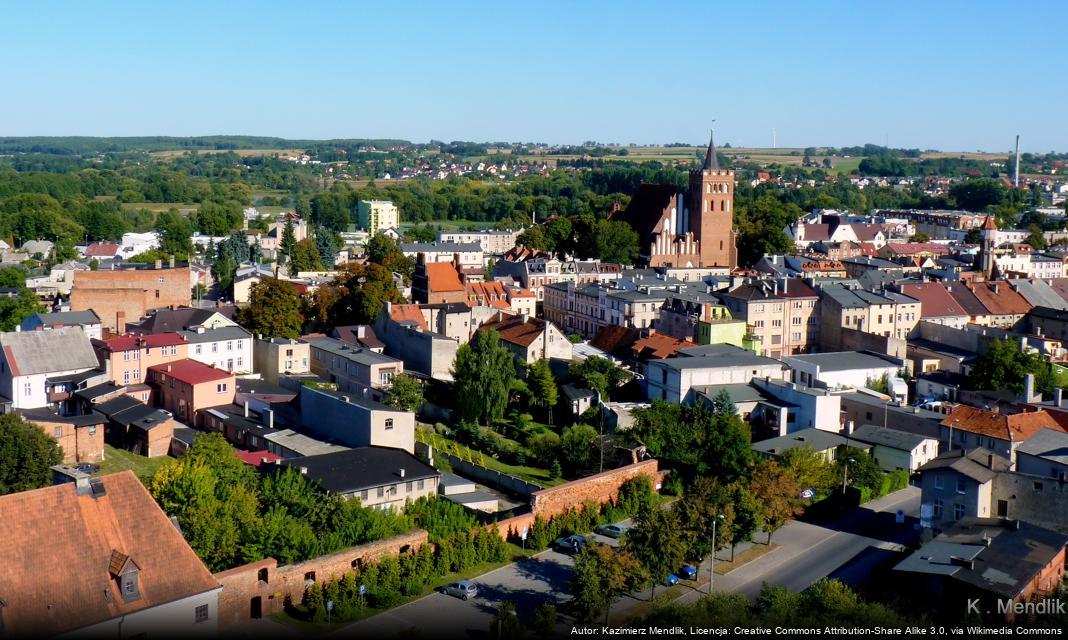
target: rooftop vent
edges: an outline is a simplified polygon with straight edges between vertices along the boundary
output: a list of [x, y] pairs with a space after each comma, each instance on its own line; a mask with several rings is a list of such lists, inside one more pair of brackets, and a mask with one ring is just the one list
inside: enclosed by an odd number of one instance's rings
[[399, 471], [399, 476], [402, 478], [404, 478], [406, 474], [406, 470], [404, 468], [400, 468]]
[[106, 495], [106, 490], [102, 479], [96, 478], [89, 481], [90, 492], [93, 498], [96, 499]]

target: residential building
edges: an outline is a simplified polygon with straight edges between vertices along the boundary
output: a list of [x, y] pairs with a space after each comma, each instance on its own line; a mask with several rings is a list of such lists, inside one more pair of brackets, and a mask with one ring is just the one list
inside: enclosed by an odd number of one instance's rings
[[720, 299], [734, 317], [745, 321], [755, 342], [754, 346], [757, 353], [766, 357], [774, 358], [808, 352], [815, 349], [819, 345], [820, 321], [819, 296], [816, 291], [802, 281], [788, 278], [744, 284], [734, 289], [719, 294]]
[[374, 325], [374, 333], [386, 346], [385, 350], [387, 354], [404, 362], [405, 370], [411, 370], [434, 379], [445, 381], [452, 381], [451, 369], [460, 343], [458, 339], [440, 333], [424, 318], [420, 305], [397, 305], [387, 302]]
[[517, 239], [522, 230], [500, 230], [466, 231], [458, 230], [456, 231], [438, 231], [436, 238], [437, 243], [478, 243], [485, 254], [496, 255], [502, 255], [515, 247]]
[[664, 266], [686, 267], [712, 266], [737, 267], [736, 234], [733, 227], [733, 208], [735, 181], [734, 171], [720, 168], [714, 143], [711, 137], [702, 168], [690, 170], [689, 191], [680, 191], [675, 185], [653, 184], [642, 184], [622, 213], [614, 218], [628, 223], [638, 233], [642, 261], [651, 267]]
[[993, 481], [999, 473], [1011, 469], [1011, 461], [985, 448], [978, 447], [967, 450], [955, 449], [944, 452], [921, 467], [921, 500], [923, 525], [932, 527], [935, 531], [944, 529], [965, 517], [992, 517]]
[[415, 413], [390, 406], [358, 396], [302, 386], [300, 390], [300, 421], [308, 433], [348, 447], [389, 447], [415, 453]]
[[1050, 429], [1046, 428], [1039, 431], [1017, 447], [1015, 453], [1016, 471], [1023, 474], [1052, 478], [1062, 481], [1068, 479], [1068, 434], [1059, 429]]
[[693, 404], [697, 399], [697, 388], [710, 385], [748, 383], [752, 378], [786, 379], [788, 368], [780, 361], [757, 355], [750, 351], [726, 344], [719, 344], [681, 350], [678, 357], [651, 361], [646, 366], [646, 392], [649, 399], [660, 399], [676, 403]]
[[373, 329], [370, 325], [347, 325], [345, 326], [336, 326], [329, 332], [329, 337], [336, 338], [346, 343], [376, 351], [380, 353], [384, 352], [385, 346], [376, 336]]
[[95, 376], [99, 363], [82, 326], [71, 326], [44, 331], [14, 332], [0, 333], [0, 402], [14, 409], [28, 409], [57, 406], [63, 414], [70, 413], [69, 407], [71, 395], [86, 378]]
[[322, 378], [338, 385], [338, 391], [368, 398], [375, 401], [383, 400], [394, 376], [405, 372], [404, 361], [375, 351], [354, 346], [333, 338], [323, 337], [309, 339], [311, 372]]
[[865, 425], [873, 425], [886, 428], [891, 428], [933, 438], [939, 438], [941, 421], [947, 416], [942, 413], [893, 401], [888, 395], [864, 389], [836, 393], [841, 399], [841, 419], [847, 431]]
[[4, 558], [3, 631], [12, 637], [49, 637], [60, 635], [127, 638], [165, 636], [215, 638], [218, 632], [217, 620], [220, 586], [171, 521], [131, 470], [92, 479], [86, 477], [49, 487], [0, 496], [0, 557]]
[[669, 294], [660, 309], [655, 325], [658, 331], [681, 340], [689, 340], [699, 344], [712, 344], [714, 336], [716, 344], [723, 342], [744, 348], [746, 330], [745, 321], [733, 319], [728, 309], [720, 303], [718, 298], [709, 293], [687, 291]]
[[899, 430], [871, 425], [864, 425], [854, 430], [850, 437], [873, 446], [871, 453], [876, 463], [885, 471], [905, 470], [911, 474], [938, 455], [939, 444], [937, 439]]
[[311, 480], [317, 481], [324, 490], [347, 499], [359, 499], [361, 506], [379, 509], [401, 510], [408, 500], [437, 495], [440, 472], [404, 450], [384, 447], [361, 447], [337, 452], [282, 460], [279, 464], [297, 469]]
[[922, 546], [894, 567], [895, 572], [915, 576], [913, 583], [918, 597], [927, 598], [943, 607], [957, 607], [986, 612], [989, 619], [1001, 618], [1007, 621], [1026, 619], [1022, 614], [1027, 608], [1051, 596], [1064, 579], [1065, 558], [1068, 535], [1018, 520], [965, 517]]
[[412, 302], [425, 304], [456, 303], [467, 301], [468, 296], [467, 291], [456, 266], [451, 262], [427, 262], [420, 258], [415, 267], [412, 277]]
[[276, 385], [281, 376], [293, 374], [306, 374], [311, 372], [311, 348], [308, 342], [296, 339], [284, 338], [258, 337], [253, 344], [253, 357], [254, 369], [264, 379]]
[[1048, 412], [1044, 410], [1022, 413], [1008, 414], [981, 409], [962, 404], [955, 407], [942, 421], [939, 438], [943, 449], [982, 447], [1000, 456], [1013, 460], [1015, 449], [1045, 428], [1065, 432], [1057, 420]]
[[921, 319], [921, 302], [890, 290], [871, 291], [848, 288], [842, 285], [828, 285], [820, 289], [821, 344], [826, 348], [835, 348], [840, 345], [842, 329], [851, 329], [876, 335], [904, 339], [909, 337]]
[[898, 287], [901, 294], [920, 301], [921, 305], [920, 316], [922, 320], [953, 327], [962, 330], [970, 320], [970, 315], [951, 294], [952, 290], [956, 287], [964, 287], [962, 283], [903, 283]]
[[885, 378], [887, 382], [889, 394], [898, 402], [907, 402], [908, 387], [901, 378], [901, 374], [906, 368], [905, 361], [875, 352], [867, 351], [847, 351], [839, 352], [785, 356], [781, 360], [793, 369], [793, 381], [804, 385], [835, 390], [877, 385]]
[[170, 452], [175, 426], [172, 414], [168, 411], [146, 405], [143, 401], [124, 395], [93, 405], [93, 411], [107, 419], [105, 438], [109, 445], [149, 457], [165, 456]]
[[572, 417], [582, 416], [594, 403], [597, 397], [596, 392], [589, 389], [582, 388], [571, 384], [564, 384], [560, 386], [560, 390], [570, 408]]
[[105, 439], [104, 418], [98, 414], [62, 416], [47, 408], [19, 410], [19, 414], [28, 422], [37, 426], [47, 435], [56, 440], [63, 452], [63, 460], [64, 464], [98, 463], [104, 459], [104, 449]]
[[413, 259], [422, 260], [428, 263], [454, 263], [458, 269], [472, 268], [483, 269], [485, 262], [484, 253], [480, 244], [471, 242], [456, 243], [431, 242], [433, 243], [400, 243], [400, 249], [405, 256]]
[[753, 440], [783, 436], [806, 429], [817, 429], [837, 433], [841, 430], [841, 399], [839, 395], [770, 377], [766, 378], [754, 378], [745, 384], [739, 383], [711, 385], [696, 387], [697, 395], [700, 400], [710, 405], [719, 393], [725, 392], [729, 395], [739, 414], [750, 426]]
[[598, 283], [605, 284], [619, 280], [622, 270], [619, 264], [607, 264], [594, 261], [569, 261], [563, 262], [550, 256], [540, 254], [536, 255], [518, 254], [512, 252], [495, 263], [492, 275], [495, 280], [509, 280], [514, 284], [531, 291], [535, 294], [537, 301], [544, 300], [544, 286], [561, 282], [572, 282], [578, 285]]
[[175, 267], [173, 263], [167, 268], [158, 260], [155, 265], [125, 265], [119, 269], [75, 272], [70, 301], [71, 311], [94, 311], [105, 327], [117, 333], [125, 333], [125, 319], [142, 318], [149, 310], [175, 305], [188, 306], [191, 301], [191, 274], [188, 266]]
[[611, 289], [602, 285], [590, 284], [580, 286], [570, 282], [545, 285], [543, 313], [546, 319], [556, 323], [569, 333], [576, 333], [587, 338], [593, 337], [604, 326], [619, 326], [640, 329], [653, 328], [668, 292], [657, 290], [644, 291], [620, 289]]
[[192, 359], [187, 359], [149, 367], [149, 382], [156, 390], [156, 403], [168, 411], [178, 420], [193, 427], [196, 413], [202, 409], [232, 404], [236, 393], [236, 385], [233, 373], [213, 367]]
[[184, 336], [176, 332], [163, 333], [146, 335], [126, 334], [112, 337], [105, 340], [93, 340], [92, 344], [102, 368], [107, 371], [113, 383], [125, 385], [146, 383], [148, 368], [155, 365], [188, 358], [188, 344]]
[[866, 450], [870, 449], [870, 445], [833, 432], [814, 428], [806, 428], [789, 434], [755, 442], [750, 446], [756, 454], [762, 457], [774, 459], [780, 459], [790, 450], [802, 447], [809, 448], [827, 462], [833, 462], [837, 460], [841, 451], [846, 448]]
[[21, 331], [28, 331], [54, 329], [70, 326], [81, 326], [89, 339], [100, 339], [102, 335], [102, 321], [93, 310], [82, 311], [39, 313], [35, 313], [25, 318], [21, 324]]
[[501, 342], [517, 357], [528, 364], [544, 359], [556, 359], [570, 362], [574, 347], [565, 334], [551, 322], [527, 316], [515, 316], [501, 312], [483, 324], [477, 331], [495, 331], [499, 334]]
[[398, 208], [389, 200], [358, 200], [356, 208], [357, 226], [366, 231], [372, 236], [389, 228], [396, 228], [399, 223], [399, 215]]

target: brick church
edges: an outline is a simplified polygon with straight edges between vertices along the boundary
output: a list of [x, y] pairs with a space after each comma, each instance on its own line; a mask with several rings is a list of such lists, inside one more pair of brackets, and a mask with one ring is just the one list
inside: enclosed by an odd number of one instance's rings
[[628, 222], [639, 235], [642, 259], [648, 266], [699, 267], [719, 266], [733, 268], [737, 266], [737, 253], [733, 223], [733, 205], [735, 182], [734, 170], [720, 169], [713, 140], [711, 137], [702, 168], [690, 170], [688, 191], [681, 191], [674, 185], [642, 184], [624, 211], [613, 219]]

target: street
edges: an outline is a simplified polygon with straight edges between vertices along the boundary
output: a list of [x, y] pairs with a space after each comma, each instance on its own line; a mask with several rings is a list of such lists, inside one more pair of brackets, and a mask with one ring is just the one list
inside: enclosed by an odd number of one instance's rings
[[[726, 574], [715, 577], [715, 590], [741, 593], [752, 599], [758, 595], [764, 582], [799, 592], [821, 578], [831, 576], [850, 583], [863, 580], [872, 565], [882, 557], [880, 550], [894, 550], [915, 535], [914, 527], [919, 510], [919, 488], [909, 487], [869, 503], [824, 526], [794, 521], [775, 533], [772, 540], [777, 548]], [[466, 601], [438, 592], [340, 629], [330, 635], [345, 638], [377, 638], [411, 634], [429, 637], [487, 637], [499, 603], [506, 600], [514, 603], [521, 619], [528, 621], [534, 608], [547, 600], [560, 604], [570, 599], [569, 588], [573, 563], [571, 556], [548, 550], [528, 559], [513, 563], [473, 579], [479, 588], [478, 596]], [[697, 582], [683, 582], [683, 593], [674, 601], [681, 603], [693, 602], [707, 593], [709, 567], [707, 562], [702, 565]], [[650, 592], [646, 591], [617, 600], [610, 615], [613, 623], [626, 618], [627, 610], [650, 600]], [[561, 633], [569, 633], [572, 622], [561, 613], [558, 617]], [[905, 524], [895, 524], [894, 514], [899, 508], [909, 517]], [[739, 554], [750, 546], [764, 544], [764, 536], [759, 534], [757, 542], [737, 546]], [[596, 542], [615, 545], [618, 541], [594, 534]], [[721, 561], [729, 558], [729, 550], [722, 550], [717, 557]]]

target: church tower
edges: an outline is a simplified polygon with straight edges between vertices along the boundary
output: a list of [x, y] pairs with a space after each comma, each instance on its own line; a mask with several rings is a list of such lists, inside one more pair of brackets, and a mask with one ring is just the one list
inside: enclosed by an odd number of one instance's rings
[[980, 261], [982, 273], [987, 280], [991, 279], [993, 275], [995, 264], [994, 257], [995, 255], [994, 250], [997, 245], [997, 225], [995, 219], [991, 216], [986, 216], [981, 228], [981, 238]]
[[702, 168], [690, 170], [689, 179], [689, 214], [690, 226], [699, 245], [701, 266], [716, 266], [737, 267], [737, 253], [733, 220], [733, 205], [735, 182], [735, 171], [720, 169], [715, 147], [713, 130]]

